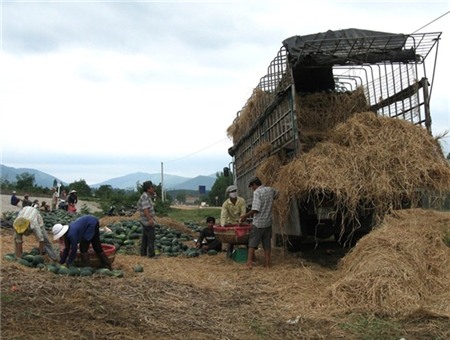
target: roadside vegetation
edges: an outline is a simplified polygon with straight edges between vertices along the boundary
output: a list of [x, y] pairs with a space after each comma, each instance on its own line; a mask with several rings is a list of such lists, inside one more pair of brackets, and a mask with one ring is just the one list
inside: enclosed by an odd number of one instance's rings
[[[64, 190], [68, 193], [72, 190], [76, 190], [79, 199], [98, 203], [104, 214], [109, 213], [113, 207], [115, 212], [120, 210], [129, 211], [134, 209], [142, 191], [142, 183], [137, 182], [134, 189], [127, 190], [114, 188], [109, 185], [103, 185], [96, 189], [91, 188], [84, 179], [80, 179], [60, 188], [60, 193]], [[171, 206], [176, 203], [181, 204], [185, 204], [187, 195], [196, 195], [199, 197], [194, 201], [194, 206], [200, 206], [203, 202], [205, 206], [221, 206], [225, 199], [225, 191], [226, 187], [232, 184], [233, 180], [231, 175], [225, 176], [223, 172], [216, 173], [216, 180], [210, 191], [203, 195], [200, 195], [194, 191], [190, 190], [177, 190], [172, 193], [176, 196], [172, 196], [170, 191], [165, 193], [163, 203], [162, 198], [162, 187], [159, 183], [155, 188], [156, 195], [155, 208], [158, 215], [167, 216], [171, 211]], [[38, 186], [34, 175], [26, 172], [16, 176], [16, 182], [1, 181], [1, 190], [3, 194], [10, 194], [15, 190], [20, 198], [27, 192], [30, 196], [47, 197], [51, 200], [52, 192], [51, 188]], [[54, 187], [57, 187], [57, 182], [55, 178]]]

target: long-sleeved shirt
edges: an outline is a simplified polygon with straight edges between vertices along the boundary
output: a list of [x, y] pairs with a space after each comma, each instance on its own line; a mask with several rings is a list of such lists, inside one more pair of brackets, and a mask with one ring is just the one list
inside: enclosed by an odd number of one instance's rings
[[88, 241], [92, 240], [99, 225], [98, 219], [94, 216], [90, 215], [86, 215], [81, 217], [70, 223], [69, 228], [66, 234], [65, 243], [65, 247], [61, 255], [60, 263], [65, 263], [67, 258], [67, 265], [71, 265], [75, 259], [77, 254], [78, 246], [82, 239]]
[[[30, 206], [26, 206], [20, 210], [17, 217], [22, 217], [30, 221], [30, 227], [29, 225], [30, 230], [34, 233], [35, 237], [38, 242], [44, 242], [44, 235], [42, 229], [44, 226], [44, 222], [39, 210]], [[22, 234], [15, 233], [15, 240], [18, 244], [23, 242]]]
[[238, 224], [240, 216], [244, 215], [246, 212], [245, 200], [241, 197], [238, 197], [234, 205], [229, 197], [223, 204], [221, 211], [221, 216], [220, 220], [221, 222], [221, 226], [224, 226], [228, 224]]

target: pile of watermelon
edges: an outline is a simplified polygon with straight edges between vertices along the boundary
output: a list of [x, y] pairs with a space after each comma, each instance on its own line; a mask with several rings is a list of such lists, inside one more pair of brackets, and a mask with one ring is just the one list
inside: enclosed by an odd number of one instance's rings
[[4, 259], [10, 261], [16, 261], [20, 264], [31, 268], [35, 268], [42, 271], [47, 271], [51, 272], [55, 274], [69, 276], [89, 276], [96, 275], [117, 277], [119, 278], [123, 277], [123, 271], [116, 269], [110, 270], [106, 268], [80, 267], [60, 265], [59, 263], [45, 263], [44, 257], [39, 254], [39, 248], [34, 248], [29, 252], [23, 252], [22, 257], [17, 259], [14, 253], [8, 253], [4, 255]]
[[[117, 254], [126, 254], [139, 255], [142, 232], [142, 226], [138, 220], [125, 220], [109, 224], [100, 230], [100, 237], [101, 243], [110, 244], [115, 246]], [[163, 225], [157, 224], [155, 227], [155, 254], [173, 257], [180, 256], [192, 258], [200, 256], [202, 254], [215, 255], [218, 253], [213, 250], [206, 252], [198, 249], [192, 245], [185, 244], [194, 241], [191, 235]], [[99, 275], [117, 277], [123, 277], [123, 270], [111, 270], [104, 268], [97, 269], [90, 267], [68, 267], [55, 263], [46, 263], [36, 247], [30, 253], [24, 252], [21, 258], [17, 259], [14, 253], [5, 254], [4, 259], [11, 261], [16, 261], [25, 266], [35, 268], [42, 271], [49, 271], [56, 274], [70, 276], [84, 276]], [[65, 224], [69, 224], [83, 214], [77, 213], [73, 214], [60, 209], [46, 213], [42, 213], [46, 230], [51, 230], [54, 224], [58, 223]], [[200, 232], [203, 227], [191, 222], [188, 222], [184, 224], [195, 232]]]

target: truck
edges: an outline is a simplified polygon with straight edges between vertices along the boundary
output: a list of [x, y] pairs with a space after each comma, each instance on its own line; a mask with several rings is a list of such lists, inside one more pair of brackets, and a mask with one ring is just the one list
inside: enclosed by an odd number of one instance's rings
[[[244, 197], [250, 207], [252, 200], [252, 192], [248, 187], [249, 180], [256, 175], [258, 169], [270, 155], [282, 155], [285, 164], [308, 151], [321, 140], [321, 134], [345, 120], [347, 116], [333, 117], [333, 110], [340, 105], [350, 112], [371, 111], [380, 116], [404, 120], [424, 128], [431, 136], [430, 94], [433, 86], [434, 72], [441, 32], [403, 34], [382, 32], [351, 28], [287, 38], [267, 69], [267, 74], [262, 77], [244, 106], [237, 114], [232, 124], [227, 131], [234, 144], [227, 150], [232, 159], [230, 168], [240, 196]], [[338, 240], [344, 236], [353, 235], [356, 229], [362, 235], [371, 230], [376, 223], [370, 206], [361, 207], [357, 222], [338, 219], [339, 211], [346, 208], [335, 204], [332, 193], [324, 193], [308, 201], [292, 200], [289, 215], [281, 226], [274, 220], [273, 231], [277, 243], [284, 242], [294, 246], [309, 236], [325, 239], [335, 236]], [[319, 109], [309, 117], [299, 118], [298, 112], [319, 99]], [[320, 100], [320, 95], [326, 97], [332, 93], [332, 100]], [[431, 76], [426, 73], [431, 66]]]

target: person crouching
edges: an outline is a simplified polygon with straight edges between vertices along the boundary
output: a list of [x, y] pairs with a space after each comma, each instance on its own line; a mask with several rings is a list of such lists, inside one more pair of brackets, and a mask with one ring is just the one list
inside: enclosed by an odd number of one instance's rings
[[214, 250], [220, 252], [222, 249], [222, 244], [216, 237], [214, 232], [215, 218], [211, 216], [206, 218], [207, 226], [201, 231], [198, 239], [196, 245], [197, 248], [205, 251]]

